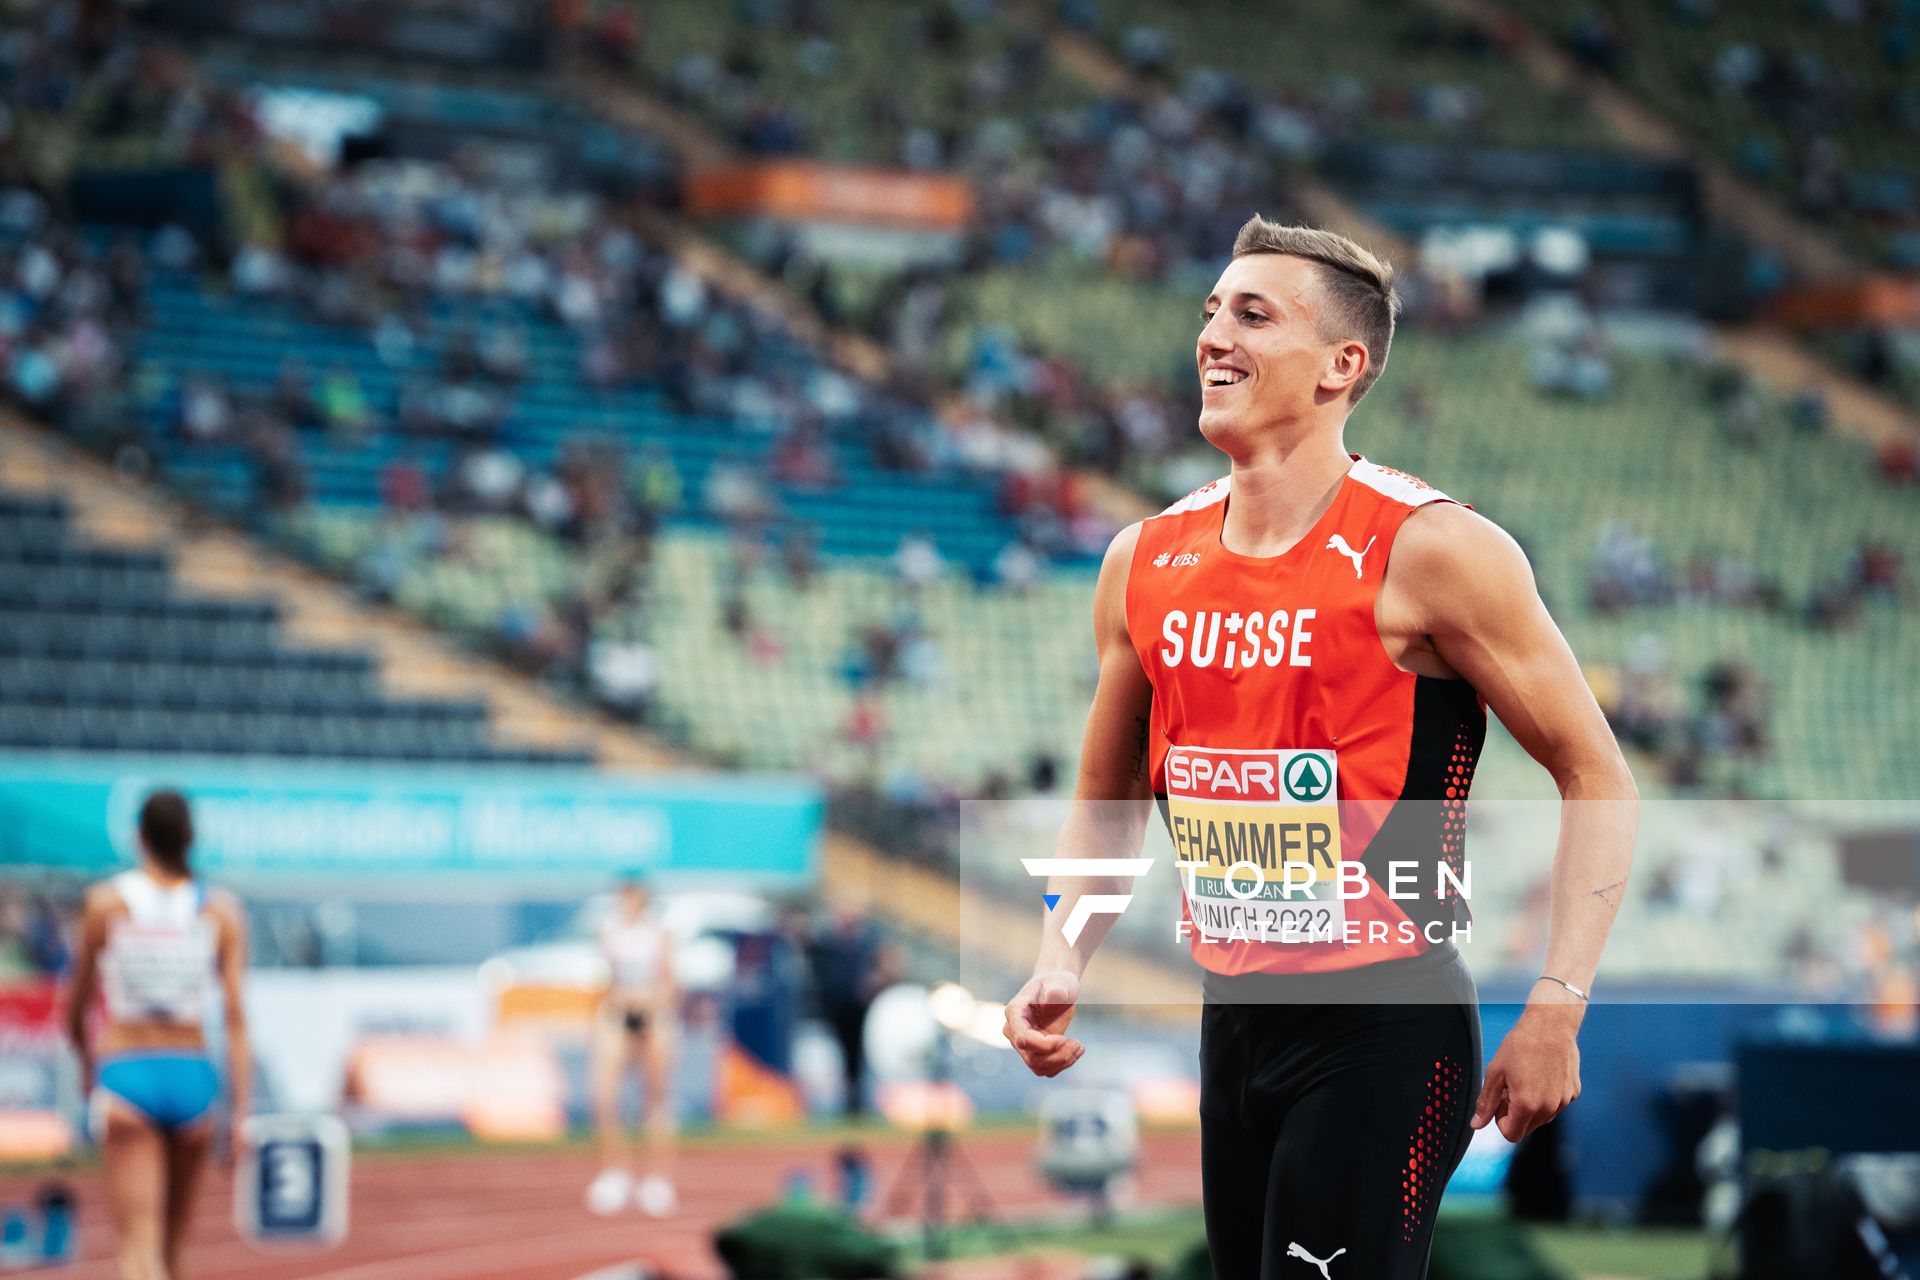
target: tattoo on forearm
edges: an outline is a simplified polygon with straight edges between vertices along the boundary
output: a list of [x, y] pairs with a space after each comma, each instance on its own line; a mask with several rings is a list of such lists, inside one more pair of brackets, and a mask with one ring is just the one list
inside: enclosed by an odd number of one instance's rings
[[1622, 879], [1602, 888], [1591, 891], [1591, 896], [1599, 897], [1611, 906], [1617, 908], [1620, 904], [1626, 882]]
[[1135, 782], [1141, 781], [1145, 777], [1148, 754], [1149, 722], [1148, 717], [1136, 717], [1137, 734], [1132, 771], [1132, 777]]

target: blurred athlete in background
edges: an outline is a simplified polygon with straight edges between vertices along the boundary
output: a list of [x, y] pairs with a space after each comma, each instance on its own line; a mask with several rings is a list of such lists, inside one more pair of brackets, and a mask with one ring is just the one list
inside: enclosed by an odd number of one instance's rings
[[[672, 966], [672, 938], [652, 907], [646, 884], [636, 877], [620, 884], [613, 909], [600, 928], [600, 945], [610, 973], [591, 1034], [591, 1090], [598, 1132], [602, 1169], [588, 1189], [588, 1207], [597, 1214], [612, 1215], [632, 1202], [651, 1216], [665, 1216], [677, 1208], [677, 1197], [669, 1176], [674, 1130], [672, 1075], [677, 1032], [678, 992]], [[636, 1186], [631, 1171], [631, 1144], [621, 1116], [621, 1092], [628, 1072], [640, 1067], [646, 1173]]]
[[[217, 997], [224, 1011], [230, 1122], [236, 1134], [250, 1107], [250, 1064], [241, 988], [247, 953], [244, 912], [232, 895], [211, 890], [193, 876], [188, 860], [194, 829], [187, 800], [177, 792], [162, 790], [147, 796], [138, 816], [139, 866], [91, 887], [84, 904], [66, 1017], [90, 1099], [121, 1274], [126, 1280], [182, 1280], [184, 1247], [197, 1183], [212, 1141], [221, 1078], [208, 1053], [202, 1020]], [[97, 990], [104, 994], [104, 1014], [93, 1036], [88, 1023]]]
[[[1347, 452], [1346, 417], [1385, 367], [1398, 307], [1391, 267], [1341, 235], [1254, 218], [1240, 230], [1230, 262], [1205, 304], [1196, 349], [1202, 435], [1230, 458], [1231, 473], [1116, 537], [1096, 583], [1095, 627], [1101, 665], [1062, 857], [1136, 857], [1153, 802], [1160, 804], [1187, 875], [1181, 928], [1205, 974], [1201, 1050], [1202, 1192], [1214, 1274], [1239, 1280], [1285, 1280], [1338, 1255], [1339, 1274], [1374, 1280], [1425, 1277], [1435, 1206], [1474, 1129], [1495, 1121], [1511, 1142], [1552, 1119], [1580, 1093], [1576, 1031], [1630, 867], [1638, 809], [1634, 781], [1571, 651], [1541, 602], [1526, 557], [1503, 530], [1417, 479]], [[1465, 804], [1490, 709], [1555, 780], [1563, 797], [1545, 972], [1482, 1080], [1477, 994], [1452, 937], [1469, 918], [1461, 884]], [[1035, 1074], [1058, 1075], [1085, 1051], [1067, 1035], [1086, 962], [1113, 919], [1097, 914], [1072, 944], [1059, 926], [1076, 895], [1127, 893], [1130, 882], [1078, 877], [1052, 882], [1066, 900], [1048, 915], [1035, 974], [1007, 1007], [1006, 1035]], [[1236, 894], [1230, 868], [1247, 866], [1250, 836], [1264, 842], [1267, 871], [1308, 872], [1314, 897]], [[1415, 893], [1389, 895], [1399, 869]]]

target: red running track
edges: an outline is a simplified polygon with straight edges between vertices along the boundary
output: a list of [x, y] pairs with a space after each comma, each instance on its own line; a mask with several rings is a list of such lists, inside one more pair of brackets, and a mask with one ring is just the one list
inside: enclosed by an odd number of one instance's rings
[[[238, 1240], [232, 1225], [230, 1180], [210, 1171], [200, 1198], [185, 1280], [571, 1280], [618, 1263], [644, 1261], [674, 1280], [717, 1280], [726, 1273], [710, 1246], [715, 1228], [745, 1211], [777, 1199], [790, 1172], [804, 1168], [823, 1192], [833, 1186], [832, 1156], [847, 1140], [842, 1136], [793, 1136], [746, 1143], [704, 1142], [681, 1153], [675, 1179], [682, 1203], [677, 1215], [657, 1222], [635, 1212], [605, 1220], [585, 1210], [582, 1195], [595, 1167], [585, 1152], [470, 1152], [356, 1156], [352, 1174], [350, 1229], [346, 1242], [326, 1253], [262, 1253]], [[1030, 1132], [997, 1132], [965, 1137], [960, 1144], [998, 1211], [1015, 1217], [1066, 1204], [1047, 1187], [1032, 1167], [1033, 1138]], [[1149, 1134], [1143, 1140], [1136, 1199], [1143, 1204], [1185, 1204], [1198, 1200], [1198, 1136], [1192, 1132]], [[10, 1280], [117, 1280], [96, 1176], [90, 1171], [75, 1178], [83, 1255], [79, 1265], [5, 1273]], [[858, 1140], [874, 1165], [874, 1196], [883, 1206], [906, 1159], [918, 1149], [909, 1138], [878, 1133]], [[0, 1177], [0, 1203], [22, 1203], [45, 1178]]]

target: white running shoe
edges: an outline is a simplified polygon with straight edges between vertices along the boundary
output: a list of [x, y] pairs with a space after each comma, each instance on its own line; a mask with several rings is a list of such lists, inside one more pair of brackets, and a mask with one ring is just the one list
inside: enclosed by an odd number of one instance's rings
[[593, 1181], [587, 1190], [586, 1201], [589, 1210], [600, 1217], [612, 1216], [624, 1208], [633, 1189], [633, 1180], [625, 1169], [614, 1167], [603, 1170]]
[[647, 1215], [658, 1218], [671, 1214], [678, 1208], [678, 1199], [674, 1187], [666, 1177], [655, 1174], [641, 1181], [635, 1193], [636, 1204]]

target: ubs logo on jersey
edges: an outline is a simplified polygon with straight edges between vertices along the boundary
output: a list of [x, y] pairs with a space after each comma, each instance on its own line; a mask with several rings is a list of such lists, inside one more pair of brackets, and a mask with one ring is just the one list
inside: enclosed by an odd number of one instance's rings
[[1257, 665], [1307, 667], [1312, 665], [1310, 625], [1318, 612], [1313, 607], [1291, 611], [1249, 612], [1197, 611], [1171, 610], [1163, 617], [1161, 659], [1168, 668], [1188, 665], [1197, 668], [1249, 669]]
[[1198, 564], [1200, 559], [1200, 554], [1196, 552], [1184, 552], [1177, 555], [1163, 551], [1153, 559], [1152, 564], [1156, 567], [1166, 567], [1183, 568]]

